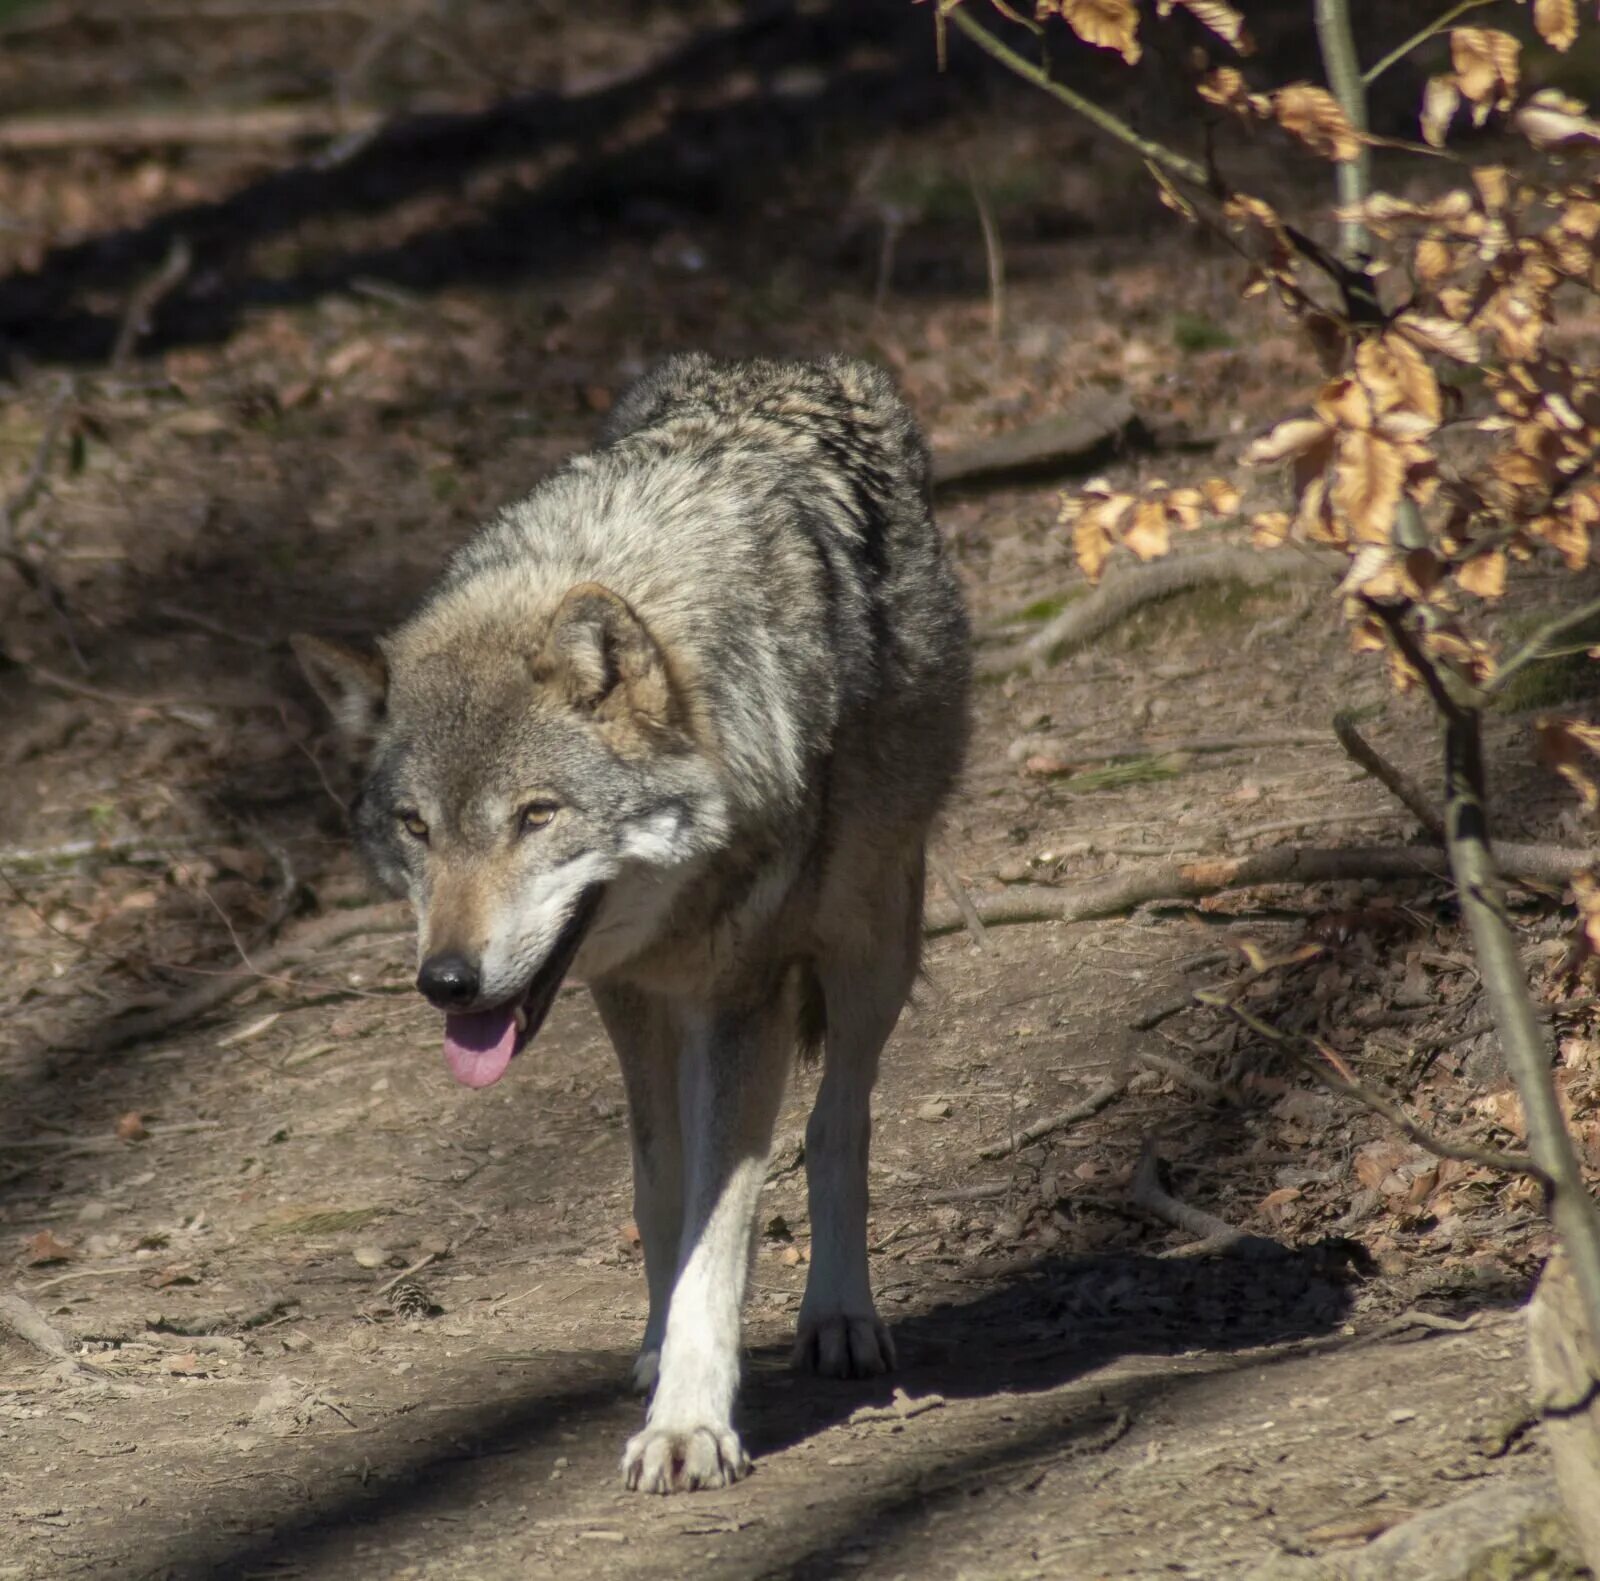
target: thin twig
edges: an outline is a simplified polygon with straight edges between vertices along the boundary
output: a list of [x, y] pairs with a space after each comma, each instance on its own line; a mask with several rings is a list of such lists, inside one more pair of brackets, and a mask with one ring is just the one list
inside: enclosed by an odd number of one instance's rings
[[1074, 110], [1103, 131], [1173, 174], [1202, 188], [1208, 184], [1208, 173], [1201, 165], [1143, 136], [1104, 108], [1052, 79], [1044, 70], [1013, 51], [972, 17], [969, 7], [964, 6], [948, 13], [948, 20], [995, 60]]
[[1461, 0], [1453, 8], [1424, 26], [1361, 74], [1361, 83], [1368, 87], [1387, 71], [1415, 49], [1463, 15], [1473, 10], [1497, 3], [1497, 0]]
[[338, 943], [361, 934], [405, 932], [411, 924], [392, 902], [333, 913], [301, 928], [291, 939], [257, 956], [255, 970], [237, 969], [226, 971], [162, 1006], [130, 1016], [101, 1034], [100, 1049], [112, 1049], [168, 1032], [211, 1011], [255, 983], [313, 959]]
[[1542, 628], [1499, 668], [1483, 689], [1489, 696], [1500, 693], [1514, 676], [1529, 665], [1555, 655], [1548, 651], [1548, 645], [1587, 623], [1600, 618], [1600, 599], [1596, 599], [1551, 622]]
[[441, 1254], [437, 1252], [428, 1252], [416, 1262], [396, 1274], [377, 1288], [373, 1293], [374, 1297], [385, 1295], [402, 1282], [418, 1273], [438, 1260]]
[[1125, 1091], [1129, 1077], [1126, 1070], [1105, 1081], [1077, 1104], [1069, 1109], [1037, 1121], [1006, 1141], [985, 1146], [979, 1150], [979, 1158], [990, 1160], [1008, 1156], [1029, 1145], [1092, 1116], [1111, 1104]]
[[977, 212], [984, 241], [990, 303], [990, 331], [992, 341], [998, 344], [1002, 339], [1004, 331], [1006, 299], [1004, 253], [997, 225], [990, 201], [970, 157], [966, 162], [966, 174]]
[[1336, 737], [1348, 756], [1388, 789], [1418, 820], [1433, 839], [1442, 844], [1445, 836], [1443, 819], [1422, 790], [1411, 778], [1379, 754], [1361, 734], [1353, 715], [1341, 711], [1335, 715], [1332, 724]]
[[140, 341], [151, 329], [155, 312], [161, 303], [187, 277], [193, 261], [192, 248], [185, 237], [175, 236], [161, 265], [149, 278], [138, 286], [129, 299], [109, 360], [110, 371], [120, 373], [134, 354]]
[[929, 848], [926, 855], [927, 864], [958, 910], [974, 944], [981, 949], [986, 947], [987, 941], [983, 923], [967, 889], [956, 872], [939, 852]]

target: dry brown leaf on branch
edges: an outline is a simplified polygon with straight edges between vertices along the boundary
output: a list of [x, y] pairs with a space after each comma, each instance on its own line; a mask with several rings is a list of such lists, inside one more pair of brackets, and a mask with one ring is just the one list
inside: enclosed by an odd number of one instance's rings
[[1431, 77], [1425, 87], [1420, 117], [1420, 126], [1424, 140], [1432, 147], [1441, 148], [1445, 145], [1450, 124], [1461, 101], [1461, 95], [1457, 80], [1453, 75]]
[[1239, 459], [1247, 466], [1268, 466], [1287, 460], [1298, 459], [1327, 441], [1331, 431], [1330, 424], [1317, 416], [1297, 416], [1285, 420], [1247, 446]]
[[1467, 325], [1458, 323], [1446, 317], [1423, 315], [1409, 311], [1399, 314], [1392, 326], [1393, 331], [1424, 350], [1434, 352], [1471, 365], [1479, 360], [1480, 350], [1477, 334]]
[[1557, 90], [1545, 89], [1535, 93], [1514, 115], [1513, 124], [1536, 148], [1547, 149], [1578, 141], [1600, 141], [1600, 124], [1588, 117], [1586, 105]]
[[1562, 53], [1568, 50], [1577, 37], [1578, 21], [1574, 0], [1533, 0], [1533, 20], [1535, 28], [1546, 43]]
[[1273, 115], [1278, 124], [1320, 156], [1339, 162], [1352, 162], [1360, 156], [1362, 142], [1338, 101], [1327, 90], [1305, 83], [1287, 85], [1272, 96]]
[[1484, 599], [1493, 600], [1500, 598], [1505, 591], [1507, 572], [1507, 557], [1503, 551], [1495, 550], [1472, 557], [1458, 569], [1455, 580], [1464, 590]]
[[1569, 718], [1547, 717], [1537, 721], [1535, 726], [1540, 759], [1562, 777], [1580, 797], [1587, 811], [1592, 814], [1600, 809], [1600, 788], [1592, 777], [1591, 756], [1600, 754], [1600, 726]]
[[1222, 0], [1158, 0], [1157, 9], [1159, 15], [1164, 18], [1170, 15], [1176, 5], [1180, 5], [1205, 26], [1215, 33], [1243, 56], [1254, 52], [1255, 46], [1242, 15], [1231, 5]]
[[1148, 498], [1138, 502], [1134, 510], [1132, 523], [1123, 537], [1125, 544], [1141, 561], [1149, 561], [1164, 556], [1170, 549], [1168, 511], [1161, 500]]
[[1356, 369], [1379, 414], [1404, 411], [1424, 420], [1419, 434], [1436, 427], [1442, 415], [1442, 402], [1437, 379], [1422, 354], [1413, 343], [1396, 333], [1366, 339], [1358, 345], [1355, 358]]
[[1456, 251], [1447, 243], [1435, 236], [1424, 236], [1418, 241], [1413, 257], [1413, 271], [1419, 283], [1424, 286], [1434, 286], [1453, 273], [1458, 266]]
[[1205, 101], [1244, 116], [1265, 117], [1270, 111], [1271, 104], [1269, 96], [1249, 91], [1241, 71], [1229, 65], [1214, 70], [1197, 85], [1197, 93]]
[[1063, 496], [1059, 518], [1060, 525], [1071, 528], [1074, 555], [1090, 583], [1098, 582], [1106, 562], [1119, 539], [1120, 528], [1136, 502], [1131, 494], [1115, 492], [1105, 482], [1096, 480], [1076, 493]]
[[1395, 515], [1406, 475], [1406, 459], [1401, 449], [1376, 432], [1357, 428], [1340, 434], [1331, 503], [1349, 525], [1350, 534], [1357, 542], [1387, 545], [1391, 539]]
[[1482, 126], [1491, 110], [1508, 111], [1514, 107], [1519, 78], [1520, 43], [1513, 36], [1497, 29], [1461, 27], [1452, 30], [1450, 36], [1456, 88], [1472, 104], [1472, 118], [1475, 125]]
[[1134, 0], [1041, 0], [1036, 12], [1041, 16], [1057, 13], [1084, 43], [1118, 52], [1127, 64], [1135, 64], [1141, 57], [1141, 47], [1138, 42], [1138, 11]]

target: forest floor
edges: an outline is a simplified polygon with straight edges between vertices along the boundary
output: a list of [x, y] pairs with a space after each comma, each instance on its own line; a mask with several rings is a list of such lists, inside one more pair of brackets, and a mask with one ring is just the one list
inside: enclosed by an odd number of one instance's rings
[[[1542, 1487], [1548, 1456], [1529, 1414], [1521, 1308], [1551, 1243], [1530, 1184], [1419, 1149], [1212, 1008], [1152, 1016], [1197, 987], [1232, 985], [1262, 1020], [1322, 1039], [1365, 1082], [1455, 1141], [1512, 1148], [1520, 1128], [1448, 885], [1427, 877], [1235, 889], [1091, 921], [942, 931], [884, 1065], [872, 1167], [872, 1273], [903, 1367], [880, 1387], [814, 1383], [786, 1369], [809, 1239], [799, 1141], [815, 1072], [795, 1073], [762, 1206], [739, 1419], [757, 1469], [733, 1489], [663, 1501], [624, 1494], [616, 1463], [641, 1410], [626, 1385], [645, 1310], [619, 1073], [584, 992], [569, 988], [512, 1079], [476, 1094], [449, 1079], [399, 916], [297, 956], [292, 946], [370, 903], [342, 827], [348, 775], [286, 648], [293, 630], [356, 638], [398, 617], [473, 525], [587, 440], [619, 389], [663, 352], [872, 355], [894, 368], [939, 451], [1126, 396], [1141, 426], [1096, 461], [1118, 483], [1232, 476], [1267, 503], [1278, 485], [1237, 468], [1243, 440], [1304, 400], [1314, 374], [1290, 323], [1240, 299], [1239, 261], [1174, 222], [1128, 163], [1040, 105], [932, 73], [931, 45], [884, 6], [747, 13], [730, 6], [476, 6], [375, 39], [360, 11], [42, 6], [0, 22], [0, 98], [41, 118], [184, 104], [221, 79], [236, 105], [326, 97], [409, 112], [400, 131], [345, 145], [106, 140], [0, 165], [0, 335], [9, 353], [0, 471], [13, 505], [0, 607], [0, 885], [0, 1264], [45, 1333], [0, 1332], [0, 1579], [73, 1577], [1102, 1577], [1319, 1575], [1424, 1510]], [[1416, 846], [1416, 822], [1343, 754], [1330, 725], [1341, 708], [1424, 786], [1438, 783], [1430, 717], [1350, 643], [1323, 582], [1201, 588], [1148, 607], [1047, 669], [980, 685], [971, 765], [938, 847], [974, 897], [1294, 846]], [[1056, 520], [1060, 477], [954, 493], [939, 502], [987, 661], [1083, 591]], [[1600, 1173], [1600, 1020], [1562, 975], [1572, 917], [1555, 891], [1515, 888], [1511, 899], [1587, 1161]], [[1531, 711], [1596, 706], [1582, 670], [1543, 666], [1488, 730], [1499, 836], [1577, 844], [1569, 793], [1531, 755]], [[1200, 1252], [1134, 1188], [1152, 1155], [1172, 1196], [1281, 1247], [1277, 1258]], [[244, 965], [232, 997], [134, 1040], [126, 1019]], [[1017, 1133], [1121, 1074], [1131, 1077], [1098, 1112], [1022, 1147]], [[1008, 284], [997, 334], [974, 183], [998, 218]], [[1552, 594], [1530, 567], [1504, 601], [1512, 628]], [[1559, 332], [1592, 347], [1600, 320], [1572, 319]]]

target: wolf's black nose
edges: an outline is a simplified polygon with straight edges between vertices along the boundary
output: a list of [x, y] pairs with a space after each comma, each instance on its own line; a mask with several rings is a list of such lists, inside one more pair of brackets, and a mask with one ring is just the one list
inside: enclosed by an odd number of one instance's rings
[[467, 1004], [477, 996], [481, 984], [477, 968], [460, 954], [438, 954], [425, 959], [419, 971], [416, 983], [419, 991], [438, 1008], [451, 1009]]

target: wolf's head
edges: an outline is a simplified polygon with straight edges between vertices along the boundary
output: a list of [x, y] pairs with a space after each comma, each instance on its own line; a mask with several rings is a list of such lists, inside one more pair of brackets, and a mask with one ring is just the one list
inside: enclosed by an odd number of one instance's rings
[[359, 845], [381, 880], [413, 901], [418, 917], [419, 990], [446, 1015], [445, 1053], [453, 1073], [469, 1086], [489, 1085], [536, 1032], [569, 968], [593, 977], [614, 969], [652, 941], [681, 887], [722, 833], [724, 810], [711, 764], [697, 748], [681, 681], [654, 637], [622, 597], [592, 581], [571, 587], [553, 613], [530, 610], [521, 599], [495, 602], [473, 597], [471, 586], [444, 594], [370, 655], [306, 636], [293, 639], [300, 663], [366, 771], [351, 813]]

